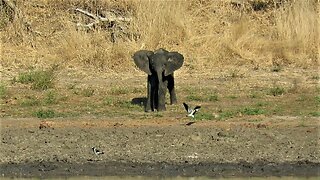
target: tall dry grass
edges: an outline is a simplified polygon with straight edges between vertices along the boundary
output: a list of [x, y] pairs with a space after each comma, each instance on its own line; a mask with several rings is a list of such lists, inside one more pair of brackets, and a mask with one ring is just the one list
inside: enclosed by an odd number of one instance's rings
[[280, 53], [283, 58], [292, 63], [304, 64], [305, 63], [317, 63], [318, 59], [318, 54], [317, 53], [320, 44], [319, 33], [319, 2], [313, 1], [293, 1], [292, 3], [288, 3], [278, 11], [276, 13], [276, 25], [278, 45], [277, 49], [273, 49], [276, 53]]
[[[188, 1], [153, 1], [149, 0], [133, 1], [124, 1], [102, 0], [93, 1], [65, 0], [24, 0], [15, 2], [23, 14], [24, 21], [14, 20], [1, 29], [2, 47], [1, 64], [8, 66], [17, 64], [27, 66], [55, 64], [90, 67], [97, 68], [101, 70], [119, 71], [132, 69], [133, 64], [130, 56], [139, 49], [149, 49], [153, 50], [162, 47], [183, 53], [185, 57], [185, 64], [188, 68], [208, 70], [216, 66], [251, 64], [263, 67], [277, 65], [313, 66], [318, 63], [319, 39], [319, 2], [315, 0], [305, 1], [301, 0], [283, 1], [244, 1], [246, 6], [236, 7], [229, 0], [213, 1], [192, 0]], [[132, 21], [124, 26], [126, 33], [118, 35], [115, 43], [111, 40], [112, 32], [103, 26], [89, 31], [77, 30], [75, 25], [77, 22], [86, 23], [91, 22], [88, 18], [71, 10], [77, 7], [84, 9], [93, 13], [103, 14], [107, 10], [112, 10], [124, 16], [132, 16]], [[262, 9], [256, 10], [252, 4], [263, 3]], [[25, 21], [30, 22], [27, 27]], [[282, 3], [275, 6], [276, 2]]]

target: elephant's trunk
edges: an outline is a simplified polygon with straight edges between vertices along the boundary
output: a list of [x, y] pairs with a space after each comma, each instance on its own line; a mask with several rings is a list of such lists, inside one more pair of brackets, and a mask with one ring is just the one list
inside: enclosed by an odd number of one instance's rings
[[157, 78], [159, 82], [159, 86], [160, 84], [163, 80], [162, 73], [164, 73], [160, 70], [157, 70]]
[[166, 89], [165, 85], [163, 81], [163, 70], [159, 70], [161, 71], [157, 71], [158, 81], [158, 100], [157, 107], [158, 111], [162, 111], [166, 110], [165, 105], [165, 97]]

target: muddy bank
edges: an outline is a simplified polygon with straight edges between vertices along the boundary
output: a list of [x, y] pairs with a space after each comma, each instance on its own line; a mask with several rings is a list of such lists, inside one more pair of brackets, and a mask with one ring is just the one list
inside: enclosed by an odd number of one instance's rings
[[123, 162], [87, 162], [83, 164], [79, 164], [59, 162], [39, 162], [16, 164], [12, 164], [0, 165], [0, 172], [2, 176], [9, 177], [53, 177], [76, 176], [154, 176], [163, 176], [167, 177], [178, 176], [190, 176], [227, 177], [235, 176], [238, 177], [248, 177], [255, 176], [259, 177], [264, 176], [319, 176], [319, 163], [305, 162], [300, 162], [282, 163], [282, 164], [259, 161], [261, 162], [250, 163], [242, 162], [237, 164], [231, 163], [204, 163], [190, 164], [186, 162], [182, 164], [169, 164], [164, 162], [152, 164], [153, 163]]
[[[1, 119], [0, 174], [6, 177], [38, 177], [88, 175], [92, 176], [117, 175], [121, 176], [132, 175], [161, 176], [270, 176], [319, 176], [319, 133], [318, 119], [309, 119], [302, 126], [297, 119], [290, 119], [275, 117], [266, 117], [264, 121], [249, 123], [240, 119], [236, 121], [199, 121], [189, 126], [183, 121], [162, 118], [149, 121], [142, 121], [99, 119], [84, 118], [80, 119], [53, 119], [49, 121], [42, 121], [38, 119]], [[95, 155], [92, 150], [93, 145], [105, 153], [101, 155]]]

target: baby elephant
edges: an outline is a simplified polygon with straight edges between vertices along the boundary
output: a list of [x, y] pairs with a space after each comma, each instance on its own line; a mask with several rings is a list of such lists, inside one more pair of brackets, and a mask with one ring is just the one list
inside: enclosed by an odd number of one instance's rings
[[168, 88], [170, 95], [170, 103], [173, 104], [177, 103], [174, 85], [174, 71], [180, 68], [183, 64], [184, 59], [183, 55], [177, 52], [169, 52], [166, 50], [161, 48], [153, 52], [152, 51], [144, 50], [137, 51], [133, 56], [133, 59], [138, 68], [148, 74], [147, 83], [147, 100], [145, 108], [146, 112], [158, 110], [156, 111], [162, 111], [166, 110], [165, 104], [165, 100], [166, 90]]

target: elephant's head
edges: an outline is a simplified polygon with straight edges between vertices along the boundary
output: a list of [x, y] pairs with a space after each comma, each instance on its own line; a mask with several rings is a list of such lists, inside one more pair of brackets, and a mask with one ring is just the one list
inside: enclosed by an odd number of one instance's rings
[[184, 59], [183, 55], [177, 52], [170, 52], [166, 50], [161, 48], [162, 49], [159, 49], [154, 52], [146, 50], [141, 50], [136, 52], [133, 57], [135, 64], [143, 71], [150, 75], [154, 73], [158, 73], [157, 74], [160, 79], [162, 75], [167, 76], [171, 74], [182, 66]]

